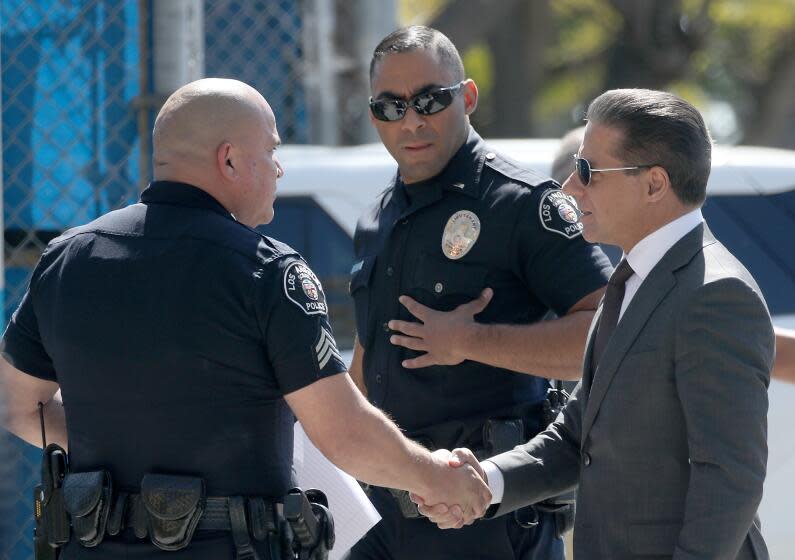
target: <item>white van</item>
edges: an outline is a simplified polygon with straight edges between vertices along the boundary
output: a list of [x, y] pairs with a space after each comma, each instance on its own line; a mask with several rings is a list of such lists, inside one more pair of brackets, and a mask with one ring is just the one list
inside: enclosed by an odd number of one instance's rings
[[[354, 147], [287, 146], [279, 150], [279, 158], [287, 174], [279, 181], [275, 220], [262, 231], [289, 244], [302, 253], [322, 281], [327, 294], [333, 327], [341, 349], [350, 351], [353, 342], [354, 326], [352, 302], [348, 295], [349, 272], [354, 260], [351, 240], [359, 215], [385, 189], [396, 170], [396, 163], [379, 143]], [[748, 147], [718, 147], [713, 150], [713, 164], [703, 213], [712, 231], [750, 270], [762, 288], [776, 325], [795, 328], [795, 151]], [[772, 558], [795, 558], [795, 530], [792, 525], [792, 508], [795, 501], [795, 441], [790, 432], [795, 423], [795, 386], [773, 381], [770, 389], [768, 477], [761, 509], [762, 527]], [[558, 140], [494, 140], [490, 145], [541, 172], [548, 172], [558, 145]]]

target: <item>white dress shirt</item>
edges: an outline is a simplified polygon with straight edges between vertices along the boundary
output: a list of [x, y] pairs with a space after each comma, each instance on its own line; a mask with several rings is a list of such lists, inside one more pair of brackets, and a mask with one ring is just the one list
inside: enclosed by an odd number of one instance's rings
[[[629, 253], [624, 256], [633, 270], [633, 274], [626, 280], [625, 291], [619, 316], [619, 321], [645, 279], [668, 251], [687, 234], [704, 221], [700, 209], [695, 209], [670, 222], [647, 236], [634, 246]], [[488, 479], [488, 485], [492, 494], [492, 504], [501, 503], [504, 492], [504, 478], [502, 473], [496, 465], [490, 461], [484, 460], [481, 465]]]

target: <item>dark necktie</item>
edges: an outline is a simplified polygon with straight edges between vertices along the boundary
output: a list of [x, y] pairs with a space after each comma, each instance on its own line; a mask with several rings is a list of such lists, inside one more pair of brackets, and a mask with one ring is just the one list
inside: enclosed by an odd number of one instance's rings
[[620, 263], [610, 278], [606, 289], [600, 318], [594, 342], [591, 366], [594, 371], [597, 367], [604, 351], [617, 325], [625, 291], [625, 284], [627, 280], [634, 272], [625, 258]]

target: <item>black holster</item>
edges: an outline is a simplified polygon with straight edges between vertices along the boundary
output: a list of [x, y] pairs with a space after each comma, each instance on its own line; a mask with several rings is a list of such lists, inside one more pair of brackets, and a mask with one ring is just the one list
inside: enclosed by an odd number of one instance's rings
[[[549, 498], [536, 504], [518, 509], [514, 513], [514, 518], [517, 524], [524, 528], [535, 528], [539, 522], [539, 513], [550, 513], [555, 520], [557, 536], [561, 536], [573, 528], [575, 505], [575, 492], [571, 492]], [[522, 419], [488, 419], [484, 425], [483, 432], [484, 445], [486, 450], [485, 458], [508, 451], [525, 442], [535, 434], [525, 432]], [[543, 404], [545, 422], [552, 421], [567, 401], [551, 390], [548, 398]]]
[[[573, 528], [576, 508], [576, 490], [567, 492], [547, 499], [534, 505], [537, 511], [551, 514], [555, 521], [557, 535], [560, 537]], [[553, 385], [548, 391], [547, 398], [543, 403], [544, 419], [545, 426], [551, 424], [567, 404], [569, 399], [569, 394], [564, 390], [562, 381], [556, 380]]]
[[504, 419], [487, 419], [483, 426], [483, 445], [485, 452], [485, 457], [490, 457], [508, 451], [525, 442], [524, 423], [521, 418], [506, 418]]
[[290, 528], [292, 535], [292, 550], [296, 558], [303, 560], [327, 560], [329, 551], [334, 547], [335, 535], [333, 517], [328, 507], [327, 497], [321, 490], [311, 489], [305, 492], [298, 488], [292, 488], [284, 498], [284, 516]]
[[[442, 447], [447, 447], [451, 449], [457, 447], [469, 447], [478, 459], [483, 459], [509, 450], [526, 441], [525, 422], [520, 418], [481, 418], [460, 420], [433, 427], [421, 436], [411, 437], [425, 447], [432, 450]], [[408, 491], [392, 488], [386, 488], [397, 503], [402, 516], [407, 519], [416, 519], [425, 517], [419, 512], [417, 505], [411, 501]], [[447, 442], [448, 445], [435, 445], [434, 441]]]
[[422, 518], [423, 516], [419, 511], [417, 505], [410, 499], [409, 492], [405, 490], [390, 488], [386, 488], [396, 501], [400, 510], [402, 516], [407, 519], [413, 519]]
[[[488, 419], [483, 428], [483, 435], [486, 457], [493, 456], [511, 450], [515, 447], [526, 442], [530, 434], [526, 434], [523, 420], [519, 418], [509, 418], [505, 419]], [[529, 529], [537, 526], [539, 522], [539, 516], [536, 507], [532, 505], [515, 510], [513, 514], [514, 520], [520, 527]]]

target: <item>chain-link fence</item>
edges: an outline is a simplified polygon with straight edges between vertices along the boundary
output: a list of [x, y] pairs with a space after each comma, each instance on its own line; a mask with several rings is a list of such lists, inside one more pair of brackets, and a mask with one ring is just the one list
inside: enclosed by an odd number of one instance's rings
[[[138, 2], [109, 0], [2, 0], [2, 126], [5, 245], [6, 318], [24, 293], [32, 268], [47, 242], [66, 228], [85, 223], [100, 214], [136, 199], [141, 175], [141, 155], [139, 149], [138, 110], [135, 104], [142, 87], [141, 68], [148, 63], [146, 52], [141, 51], [139, 31], [148, 24], [142, 20]], [[15, 560], [31, 557], [32, 518], [31, 513], [32, 486], [38, 475], [38, 451], [16, 440], [8, 452], [11, 462], [16, 464], [13, 528], [0, 547], [0, 555]]]
[[139, 16], [136, 2], [118, 2], [110, 0], [40, 0], [33, 2], [5, 0], [3, 4], [2, 48], [3, 177], [7, 291], [7, 311], [13, 308], [24, 291], [30, 268], [49, 239], [64, 229], [87, 221], [108, 210], [123, 205], [136, 197], [140, 173], [136, 118], [133, 101], [140, 92], [139, 66], [147, 62], [138, 49]]
[[249, 1], [229, 0], [205, 1], [204, 10], [205, 34], [205, 72], [206, 76], [229, 77], [241, 80], [253, 86], [267, 98], [277, 116], [280, 134], [286, 142], [304, 143], [308, 141], [308, 126], [302, 72], [302, 36], [303, 30], [302, 3], [291, 0], [253, 0]]

